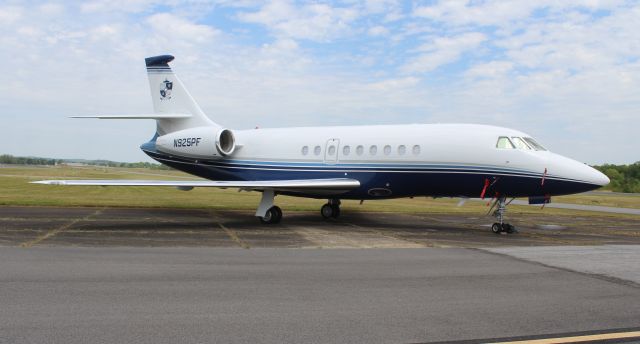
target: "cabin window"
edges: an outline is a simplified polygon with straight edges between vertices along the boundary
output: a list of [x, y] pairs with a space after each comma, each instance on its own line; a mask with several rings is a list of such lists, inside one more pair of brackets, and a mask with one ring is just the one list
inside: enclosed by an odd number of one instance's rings
[[303, 146], [302, 149], [302, 154], [306, 156], [307, 155], [309, 151], [309, 147], [307, 146]]
[[372, 156], [377, 154], [377, 146], [375, 145], [371, 145], [369, 151], [370, 155], [372, 155]]
[[406, 147], [404, 145], [400, 145], [398, 148], [398, 154], [400, 155], [404, 155], [406, 152]]
[[362, 145], [358, 145], [360, 146], [357, 146], [356, 151], [357, 155], [362, 155], [364, 151], [364, 147]]
[[522, 138], [518, 137], [511, 137], [511, 139], [513, 143], [516, 147], [518, 149], [527, 150], [531, 150], [531, 148], [529, 146]]
[[317, 156], [320, 155], [321, 151], [321, 147], [319, 146], [315, 146], [314, 150], [314, 154]]
[[500, 149], [513, 149], [515, 148], [513, 144], [508, 137], [499, 137], [497, 142], [496, 147]]
[[545, 151], [548, 150], [535, 141], [533, 138], [527, 137], [522, 138], [532, 147], [537, 151]]
[[385, 147], [384, 145], [384, 155], [390, 155], [391, 151], [391, 147], [390, 145], [386, 145]]
[[336, 147], [332, 145], [333, 146], [330, 146], [328, 150], [328, 154], [331, 156], [334, 156], [336, 152]]
[[347, 145], [343, 147], [343, 155], [349, 155], [350, 153], [350, 147], [351, 146]]
[[419, 155], [421, 151], [421, 147], [418, 145], [414, 145], [412, 149], [413, 156], [414, 155]]

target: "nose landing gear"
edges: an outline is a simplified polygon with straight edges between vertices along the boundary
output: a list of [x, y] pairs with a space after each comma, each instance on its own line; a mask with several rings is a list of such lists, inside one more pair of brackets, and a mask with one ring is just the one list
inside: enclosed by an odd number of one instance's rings
[[510, 234], [518, 232], [517, 230], [513, 225], [504, 222], [504, 215], [506, 212], [506, 207], [511, 201], [507, 203], [505, 195], [497, 198], [494, 204], [491, 209], [497, 206], [496, 210], [494, 211], [493, 216], [497, 217], [498, 222], [494, 223], [491, 228], [492, 232], [496, 234], [500, 234], [501, 232], [505, 232]]

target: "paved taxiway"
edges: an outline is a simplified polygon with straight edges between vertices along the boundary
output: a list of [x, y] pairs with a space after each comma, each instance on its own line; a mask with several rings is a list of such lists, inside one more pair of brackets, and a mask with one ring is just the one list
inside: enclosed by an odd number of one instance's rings
[[640, 217], [584, 216], [553, 216], [510, 213], [509, 220], [521, 230], [517, 235], [493, 235], [489, 227], [494, 218], [481, 215], [433, 214], [360, 213], [344, 211], [339, 220], [325, 221], [315, 212], [287, 212], [281, 224], [273, 226], [261, 226], [251, 211], [224, 211], [161, 209], [0, 207], [0, 245], [31, 247], [59, 245], [84, 246], [194, 246], [258, 248], [359, 248], [484, 247], [557, 245], [640, 244]]
[[640, 327], [640, 285], [636, 279], [640, 263], [640, 226], [635, 218], [522, 216], [518, 220], [522, 233], [515, 235], [493, 235], [486, 226], [489, 218], [452, 215], [347, 214], [338, 221], [322, 222], [315, 213], [290, 213], [281, 226], [265, 227], [257, 225], [249, 212], [143, 209], [0, 207], [0, 342], [141, 342], [158, 343], [189, 342], [422, 342], [506, 337]]

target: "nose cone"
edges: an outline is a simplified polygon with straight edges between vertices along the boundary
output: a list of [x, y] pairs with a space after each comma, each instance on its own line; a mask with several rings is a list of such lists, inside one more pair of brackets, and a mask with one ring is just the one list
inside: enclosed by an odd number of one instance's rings
[[578, 193], [593, 190], [606, 185], [610, 182], [609, 178], [599, 171], [585, 164], [563, 156], [555, 154], [550, 154], [547, 163], [550, 166], [549, 170], [550, 174], [566, 179], [564, 185], [565, 189], [559, 190], [558, 194]]
[[590, 170], [589, 173], [589, 177], [588, 181], [595, 185], [604, 186], [610, 183], [610, 180], [606, 175], [599, 171], [589, 166], [585, 165], [586, 168], [587, 166]]

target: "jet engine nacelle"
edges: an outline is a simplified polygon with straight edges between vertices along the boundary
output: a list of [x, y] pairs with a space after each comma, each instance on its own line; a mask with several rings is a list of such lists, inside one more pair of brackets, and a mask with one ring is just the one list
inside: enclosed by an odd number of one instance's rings
[[197, 127], [174, 132], [160, 136], [156, 140], [156, 149], [162, 152], [179, 156], [183, 156], [199, 158], [221, 158], [232, 154], [236, 147], [235, 136], [231, 130], [217, 127]]

